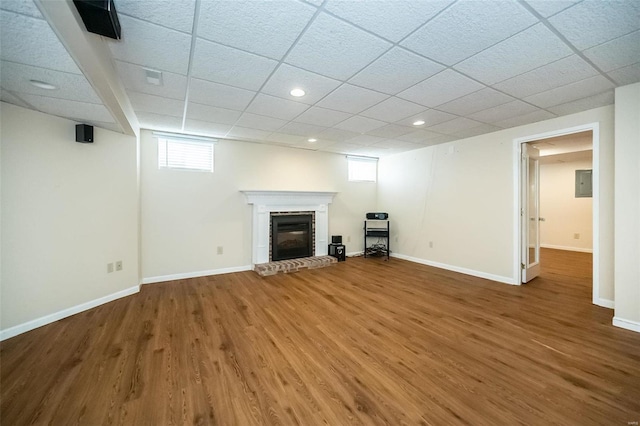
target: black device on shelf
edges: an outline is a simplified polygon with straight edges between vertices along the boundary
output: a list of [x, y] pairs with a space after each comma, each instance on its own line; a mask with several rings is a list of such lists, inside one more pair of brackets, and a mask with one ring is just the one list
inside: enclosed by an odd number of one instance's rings
[[388, 219], [388, 213], [384, 212], [369, 212], [371, 213], [366, 213], [366, 219], [375, 220], [384, 220]]
[[367, 220], [364, 221], [364, 258], [369, 257], [386, 256], [388, 261], [390, 254], [389, 242], [390, 240], [390, 227], [387, 213], [383, 213], [385, 219], [369, 219], [369, 214], [367, 214]]
[[345, 261], [346, 259], [346, 249], [344, 245], [340, 244], [329, 244], [328, 249], [328, 251], [329, 255], [337, 258], [339, 262], [341, 261]]
[[342, 244], [342, 236], [340, 235], [333, 235], [331, 238], [332, 241], [330, 242], [333, 244]]

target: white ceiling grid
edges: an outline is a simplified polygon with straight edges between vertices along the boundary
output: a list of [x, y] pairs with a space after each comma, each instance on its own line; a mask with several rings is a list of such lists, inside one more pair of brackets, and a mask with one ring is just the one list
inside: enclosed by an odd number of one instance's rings
[[[455, 1], [383, 0], [372, 2], [345, 0], [278, 0], [263, 2], [247, 0], [115, 0], [123, 31], [122, 41], [108, 41], [117, 70], [143, 128], [191, 133], [332, 152], [377, 156], [400, 152], [564, 115], [613, 103], [613, 88], [640, 81], [640, 3], [636, 0], [522, 0]], [[83, 110], [97, 122], [114, 122], [99, 109], [102, 104], [30, 0], [2, 0], [2, 100], [63, 116], [82, 113], [81, 104], [94, 105]], [[48, 94], [27, 84], [29, 79], [47, 80], [60, 88]], [[163, 72], [163, 85], [151, 85], [145, 80], [145, 68]], [[296, 99], [288, 93], [296, 86], [305, 89], [307, 95]], [[426, 123], [418, 127], [412, 124], [419, 119]]]

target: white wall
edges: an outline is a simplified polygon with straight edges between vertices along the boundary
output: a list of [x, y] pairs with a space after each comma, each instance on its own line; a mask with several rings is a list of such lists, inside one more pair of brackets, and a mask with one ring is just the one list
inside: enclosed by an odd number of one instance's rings
[[616, 105], [615, 117], [616, 121], [615, 182], [615, 309], [614, 325], [640, 332], [640, 82], [632, 85], [617, 88], [615, 93]]
[[[75, 143], [75, 123], [68, 120], [1, 103], [2, 186], [1, 263], [1, 329], [5, 338], [63, 316], [79, 306], [86, 306], [99, 299], [137, 290], [138, 282], [137, 225], [136, 138], [96, 128], [94, 144]], [[123, 260], [124, 271], [107, 274], [106, 263]]]
[[[347, 162], [344, 155], [326, 153], [234, 141], [222, 140], [215, 145], [215, 173], [210, 173], [157, 169], [157, 140], [150, 131], [142, 131], [141, 138], [142, 202], [142, 273], [144, 282], [154, 282], [174, 276], [205, 274], [244, 268], [251, 264], [252, 206], [248, 204], [241, 190], [281, 190], [334, 191], [338, 193], [329, 207], [329, 235], [342, 235], [348, 252], [362, 251], [362, 223], [365, 213], [376, 208], [376, 183], [347, 182]], [[223, 255], [216, 254], [219, 246], [223, 246]]]
[[379, 164], [378, 209], [390, 212], [393, 242], [396, 238], [394, 254], [501, 281], [513, 283], [518, 275], [514, 261], [514, 139], [526, 137], [596, 122], [600, 122], [600, 169], [599, 184], [601, 193], [599, 218], [600, 228], [600, 298], [613, 301], [613, 121], [614, 107], [608, 106], [553, 119], [383, 158]]
[[[591, 252], [593, 248], [593, 198], [589, 197], [575, 198], [575, 171], [592, 169], [592, 163], [590, 159], [565, 162], [556, 162], [540, 165], [540, 217], [546, 220], [540, 223], [540, 236], [541, 246], [558, 249]], [[578, 239], [574, 238], [576, 234], [580, 235]]]

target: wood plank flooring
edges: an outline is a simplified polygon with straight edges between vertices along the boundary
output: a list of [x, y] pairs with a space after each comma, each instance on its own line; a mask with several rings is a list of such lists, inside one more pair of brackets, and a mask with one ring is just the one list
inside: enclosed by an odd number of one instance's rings
[[544, 274], [526, 286], [509, 286], [399, 260], [351, 258], [333, 267], [261, 278], [252, 271], [143, 286], [141, 292], [0, 343], [0, 421], [2, 425], [50, 424], [55, 425], [438, 425], [539, 425], [623, 425], [640, 420], [640, 334], [611, 326], [613, 311], [591, 305], [591, 254], [543, 250]]

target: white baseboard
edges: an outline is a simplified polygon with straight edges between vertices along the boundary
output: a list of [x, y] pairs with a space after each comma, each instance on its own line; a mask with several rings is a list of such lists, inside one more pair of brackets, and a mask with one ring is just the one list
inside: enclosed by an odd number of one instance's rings
[[606, 299], [602, 298], [599, 298], [593, 302], [595, 305], [611, 309], [615, 309], [615, 304], [613, 300]]
[[365, 253], [362, 251], [356, 251], [358, 252], [354, 252], [346, 253], [346, 257], [354, 257], [361, 256]]
[[593, 249], [587, 248], [581, 248], [566, 246], [562, 246], [546, 244], [540, 244], [540, 247], [543, 248], [555, 249], [559, 250], [572, 251], [578, 252], [593, 253]]
[[164, 282], [184, 279], [201, 277], [206, 276], [248, 271], [253, 270], [252, 265], [247, 265], [243, 266], [210, 270], [193, 272], [168, 275], [143, 278], [141, 284], [148, 284]]
[[514, 281], [512, 277], [506, 277], [473, 270], [456, 266], [440, 263], [396, 253], [391, 253], [391, 257], [395, 257], [401, 259], [434, 267], [473, 276], [512, 285], [520, 285]]
[[640, 322], [624, 319], [618, 317], [614, 317], [612, 323], [614, 326], [633, 331], [638, 332], [640, 333]]
[[0, 330], [0, 341], [2, 341], [26, 332], [54, 322], [59, 320], [96, 307], [120, 298], [128, 296], [139, 292], [140, 286], [134, 286], [129, 288], [71, 307], [18, 325], [4, 330]]

